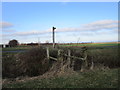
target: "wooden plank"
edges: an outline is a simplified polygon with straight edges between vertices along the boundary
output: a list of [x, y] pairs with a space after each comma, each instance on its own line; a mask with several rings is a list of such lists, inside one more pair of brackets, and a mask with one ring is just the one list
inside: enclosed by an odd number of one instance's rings
[[57, 61], [58, 59], [50, 56], [49, 58], [54, 60]]

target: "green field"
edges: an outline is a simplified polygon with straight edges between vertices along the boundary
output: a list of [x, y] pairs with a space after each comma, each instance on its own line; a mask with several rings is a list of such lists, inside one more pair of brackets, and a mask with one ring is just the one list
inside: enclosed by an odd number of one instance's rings
[[[91, 47], [95, 47], [93, 48], [100, 47], [106, 47], [106, 48], [111, 46], [115, 47], [119, 45], [120, 45], [120, 43], [89, 43], [87, 44], [62, 44], [64, 45], [60, 44], [61, 45], [57, 44], [56, 46], [65, 47], [84, 47], [82, 46]], [[10, 47], [6, 48], [3, 48], [2, 51], [8, 51], [11, 50], [9, 51], [14, 50], [25, 50], [35, 47], [39, 47], [37, 46], [27, 46], [21, 45], [23, 46], [12, 47], [8, 48]], [[52, 47], [52, 45], [42, 45], [42, 46], [46, 46], [44, 47], [49, 46], [47, 47]]]
[[2, 48], [2, 51], [8, 51], [21, 50], [27, 50], [33, 47], [29, 46], [16, 46], [18, 47], [14, 47]]
[[116, 46], [120, 44], [119, 42], [119, 44], [117, 43], [92, 43], [84, 44], [80, 43], [82, 44], [74, 44], [66, 45], [68, 44], [62, 45], [60, 46], [82, 46], [93, 47], [97, 47], [110, 46]]

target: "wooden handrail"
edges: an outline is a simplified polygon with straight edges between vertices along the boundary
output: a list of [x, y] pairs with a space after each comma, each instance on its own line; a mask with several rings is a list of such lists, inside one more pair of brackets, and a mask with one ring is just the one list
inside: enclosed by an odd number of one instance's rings
[[50, 56], [49, 58], [54, 60], [57, 61], [58, 59]]

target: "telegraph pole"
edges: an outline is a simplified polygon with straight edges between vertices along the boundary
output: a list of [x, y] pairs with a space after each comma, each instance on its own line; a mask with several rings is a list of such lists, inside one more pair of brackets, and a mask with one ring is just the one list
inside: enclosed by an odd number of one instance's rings
[[53, 31], [53, 48], [55, 48], [55, 33], [54, 32], [56, 28], [54, 27], [52, 27]]

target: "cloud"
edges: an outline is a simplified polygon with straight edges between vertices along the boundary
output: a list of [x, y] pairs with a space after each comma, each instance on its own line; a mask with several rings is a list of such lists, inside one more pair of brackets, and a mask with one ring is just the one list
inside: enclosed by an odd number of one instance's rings
[[[109, 33], [109, 31], [114, 30], [117, 28], [118, 28], [118, 21], [116, 20], [99, 20], [101, 21], [97, 21], [82, 25], [81, 27], [69, 28], [70, 27], [66, 28], [58, 28], [54, 31], [59, 33], [60, 32], [76, 32], [74, 31], [81, 32], [96, 32], [100, 31], [104, 32], [106, 29]], [[50, 33], [53, 31], [50, 29], [46, 30], [41, 30], [43, 31], [38, 30], [34, 30], [26, 32], [16, 32], [11, 35], [22, 36], [32, 35], [45, 34]]]
[[118, 21], [116, 20], [99, 20], [101, 21], [97, 21], [84, 25], [88, 27], [89, 27], [93, 26], [91, 27], [96, 26], [94, 27], [98, 26], [101, 26], [113, 24], [118, 24]]
[[9, 28], [13, 26], [13, 24], [8, 22], [0, 22], [0, 28]]
[[71, 28], [67, 27], [69, 28], [60, 28], [55, 31], [57, 32], [66, 32], [79, 31], [92, 31], [96, 32], [94, 31], [106, 30], [110, 30], [114, 29], [118, 27], [118, 21], [116, 20], [99, 20], [101, 21], [97, 21], [86, 24], [82, 25], [81, 27]]
[[5, 33], [9, 33], [12, 32], [12, 33], [17, 31], [13, 29], [2, 29], [3, 34], [5, 31]]
[[109, 30], [115, 28], [119, 27], [118, 26], [118, 21], [116, 20], [102, 20], [94, 22], [84, 25], [82, 26], [87, 29], [88, 28], [90, 30], [96, 30], [109, 29]]
[[101, 20], [99, 21], [93, 22], [83, 25], [81, 26], [83, 27], [72, 28], [68, 28], [58, 29], [58, 32], [73, 31], [98, 31], [103, 29], [106, 30], [104, 29], [109, 29], [110, 30], [118, 27], [118, 21], [114, 20]]
[[11, 34], [14, 35], [21, 36], [32, 35], [45, 34], [51, 32], [49, 28], [48, 30], [41, 31], [37, 30], [34, 30], [26, 32], [18, 32]]
[[16, 31], [13, 29], [9, 29], [14, 26], [12, 25], [14, 24], [7, 22], [0, 22], [0, 28], [3, 30], [0, 30], [4, 33], [8, 33], [12, 32], [12, 33]]

